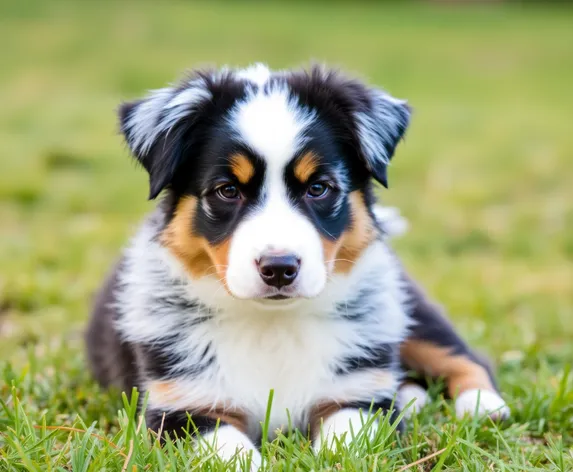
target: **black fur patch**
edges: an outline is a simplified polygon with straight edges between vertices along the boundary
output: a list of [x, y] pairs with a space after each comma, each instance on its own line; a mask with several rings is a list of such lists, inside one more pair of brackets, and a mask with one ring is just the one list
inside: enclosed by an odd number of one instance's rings
[[[320, 117], [306, 132], [307, 143], [290, 162], [285, 169], [285, 181], [289, 197], [294, 206], [307, 216], [313, 224], [326, 239], [337, 240], [350, 224], [350, 208], [347, 195], [352, 191], [358, 189], [364, 189], [370, 185], [368, 175], [363, 165], [346, 153], [344, 148], [338, 141], [336, 135]], [[297, 160], [308, 152], [312, 152], [318, 163], [316, 170], [307, 183], [301, 183], [295, 176], [295, 168]], [[333, 185], [324, 198], [317, 199], [307, 198], [307, 190], [314, 182], [324, 182]]]
[[[212, 135], [201, 154], [196, 158], [194, 171], [197, 176], [196, 180], [189, 182], [187, 186], [181, 193], [196, 195], [200, 198], [200, 203], [197, 208], [194, 220], [194, 228], [197, 234], [205, 237], [211, 244], [215, 244], [228, 238], [233, 232], [238, 224], [254, 209], [263, 203], [264, 197], [262, 190], [266, 167], [263, 160], [250, 150], [229, 138], [231, 131], [225, 127], [211, 130]], [[232, 172], [231, 157], [236, 154], [240, 154], [248, 158], [254, 169], [254, 176], [245, 184], [239, 183]], [[241, 199], [234, 201], [225, 201], [217, 196], [216, 190], [217, 186], [231, 182], [241, 191]]]
[[[204, 435], [214, 430], [217, 426], [218, 420], [214, 418], [198, 415], [194, 415], [185, 411], [165, 412], [151, 409], [146, 412], [146, 419], [147, 427], [153, 431], [158, 432], [161, 428], [163, 433], [169, 433], [172, 439], [174, 434], [181, 438], [198, 433]], [[220, 423], [219, 426], [222, 426], [226, 423]], [[161, 439], [164, 440], [163, 436]]]
[[343, 303], [338, 303], [335, 309], [337, 316], [349, 320], [358, 322], [372, 313], [373, 307], [364, 302], [373, 298], [371, 297], [378, 291], [375, 285], [369, 285], [364, 287], [361, 287], [353, 298]]
[[[286, 74], [287, 82], [301, 105], [317, 111], [337, 136], [346, 153], [354, 159], [360, 159], [372, 176], [386, 187], [388, 187], [386, 162], [393, 157], [397, 144], [404, 134], [409, 123], [410, 107], [394, 100], [384, 100], [381, 92], [374, 90], [359, 81], [348, 78], [334, 70], [325, 70], [320, 67], [314, 67], [309, 70]], [[372, 155], [363, 144], [364, 134], [368, 134], [375, 143], [380, 155]], [[370, 120], [370, 125], [365, 128], [363, 123], [357, 123], [356, 114], [361, 114]]]
[[[390, 414], [390, 423], [394, 424], [398, 419], [400, 412], [396, 404], [393, 405], [393, 400], [389, 398], [382, 399], [384, 400], [369, 402], [353, 402], [347, 405], [343, 405], [346, 407], [360, 409], [363, 411], [365, 421], [369, 412], [376, 413], [380, 411], [382, 415]], [[403, 421], [400, 421], [397, 425], [397, 432], [403, 433], [405, 429]]]
[[175, 369], [174, 366], [179, 365], [185, 357], [172, 352], [170, 348], [171, 346], [181, 342], [176, 334], [174, 336], [159, 343], [149, 344], [142, 344], [137, 347], [143, 362], [143, 368], [147, 376], [156, 380], [166, 380], [183, 375], [189, 377], [195, 376], [200, 374], [209, 368], [215, 361], [215, 356], [211, 352], [211, 346], [207, 346], [202, 354], [198, 363]]
[[[203, 146], [210, 141], [208, 135], [216, 123], [221, 123], [223, 115], [239, 100], [244, 97], [245, 91], [244, 81], [239, 80], [231, 74], [217, 74], [208, 71], [194, 73], [191, 77], [181, 82], [180, 86], [173, 90], [172, 97], [190, 88], [190, 83], [194, 83], [193, 87], [201, 88], [210, 94], [211, 99], [202, 101], [169, 128], [158, 134], [156, 140], [148, 151], [142, 152], [132, 148], [135, 157], [149, 173], [150, 189], [149, 198], [154, 200], [164, 188], [173, 188], [176, 194], [183, 188], [189, 187], [187, 181], [189, 174], [184, 171], [201, 164], [195, 162], [196, 157], [201, 154]], [[145, 99], [121, 105], [119, 112], [120, 128], [131, 146], [134, 132], [126, 126], [136, 110], [145, 103]], [[156, 125], [171, 111], [166, 107], [157, 114]]]
[[394, 371], [398, 370], [399, 365], [397, 344], [381, 344], [377, 346], [364, 346], [365, 355], [358, 357], [350, 357], [344, 360], [342, 366], [339, 367], [336, 372], [337, 375], [342, 375], [361, 370], [371, 368], [375, 368], [386, 369]]

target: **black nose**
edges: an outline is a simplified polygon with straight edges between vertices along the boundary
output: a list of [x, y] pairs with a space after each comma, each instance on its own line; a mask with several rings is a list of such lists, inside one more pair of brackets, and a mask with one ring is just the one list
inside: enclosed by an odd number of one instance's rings
[[279, 288], [289, 285], [294, 281], [298, 274], [300, 267], [300, 261], [295, 255], [269, 255], [265, 256], [262, 256], [258, 264], [260, 276], [267, 285]]

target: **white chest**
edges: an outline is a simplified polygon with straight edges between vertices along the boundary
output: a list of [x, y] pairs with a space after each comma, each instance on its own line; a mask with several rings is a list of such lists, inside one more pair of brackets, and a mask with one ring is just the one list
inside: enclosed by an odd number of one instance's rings
[[297, 411], [302, 411], [322, 397], [328, 394], [335, 380], [336, 362], [351, 354], [352, 349], [348, 342], [349, 338], [357, 337], [358, 333], [350, 332], [347, 323], [316, 318], [307, 318], [301, 317], [297, 319], [261, 320], [257, 326], [240, 321], [222, 325], [216, 330], [213, 342], [217, 353], [217, 371], [218, 388], [243, 407], [256, 415], [263, 414], [266, 410], [270, 391], [274, 390], [273, 411], [280, 416], [285, 415], [287, 409], [293, 414]]
[[301, 422], [312, 408], [321, 402], [336, 401], [346, 398], [352, 399], [357, 391], [361, 395], [375, 394], [377, 389], [395, 389], [394, 377], [375, 380], [364, 373], [340, 375], [337, 370], [348, 358], [364, 356], [364, 347], [375, 345], [386, 338], [385, 329], [381, 319], [364, 323], [334, 318], [277, 314], [270, 316], [265, 317], [235, 317], [214, 324], [202, 334], [208, 337], [215, 359], [215, 366], [201, 376], [201, 392], [220, 403], [243, 410], [256, 423], [264, 420], [271, 390], [273, 395], [270, 423], [271, 428], [288, 425], [289, 418], [295, 424]]
[[[377, 369], [367, 369], [341, 375], [339, 369], [347, 359], [366, 357], [372, 347], [402, 342], [406, 335], [409, 321], [396, 267], [382, 245], [369, 247], [350, 275], [333, 277], [321, 295], [314, 299], [296, 301], [301, 304], [282, 310], [256, 309], [252, 302], [231, 298], [212, 280], [190, 281], [173, 286], [171, 280], [186, 280], [175, 263], [160, 265], [153, 259], [138, 258], [125, 276], [125, 289], [120, 295], [122, 315], [117, 326], [126, 340], [135, 343], [157, 343], [176, 335], [177, 341], [169, 345], [169, 353], [175, 356], [174, 372], [178, 372], [168, 385], [159, 380], [160, 388], [150, 392], [149, 405], [166, 410], [201, 410], [213, 408], [236, 408], [247, 414], [249, 421], [259, 422], [265, 420], [270, 390], [274, 392], [271, 419], [271, 428], [287, 424], [289, 416], [296, 425], [320, 401], [351, 402], [357, 398], [367, 399], [381, 391], [395, 391], [397, 379]], [[188, 302], [191, 307], [198, 299], [205, 307], [214, 307], [213, 311], [195, 312], [198, 308], [180, 309], [186, 304], [173, 304], [172, 300]], [[201, 370], [188, 375], [183, 372], [205, 362], [205, 358], [214, 360]], [[212, 314], [208, 321], [195, 324], [189, 320]], [[159, 379], [149, 379], [147, 388]], [[160, 255], [170, 261], [163, 251]]]

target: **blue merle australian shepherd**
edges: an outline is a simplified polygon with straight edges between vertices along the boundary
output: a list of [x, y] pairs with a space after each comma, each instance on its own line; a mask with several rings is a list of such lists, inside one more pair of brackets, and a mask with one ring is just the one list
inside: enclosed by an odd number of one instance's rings
[[421, 385], [406, 382], [403, 372], [411, 370], [428, 378], [443, 378], [458, 415], [477, 412], [503, 418], [510, 412], [498, 392], [488, 366], [471, 351], [405, 271], [386, 241], [391, 224], [375, 206], [373, 180], [387, 186], [387, 166], [410, 121], [409, 105], [380, 90], [318, 66], [306, 71], [271, 71], [261, 64], [245, 69], [227, 69], [195, 72], [177, 85], [153, 91], [145, 98], [120, 106], [120, 127], [132, 154], [149, 174], [150, 199], [163, 195], [155, 211], [143, 222], [98, 296], [87, 333], [88, 352], [92, 370], [101, 384], [130, 391], [133, 385], [148, 395], [147, 426], [177, 435], [188, 429], [211, 441], [223, 459], [241, 451], [251, 454], [255, 465], [260, 458], [256, 445], [260, 442], [270, 390], [274, 390], [269, 432], [289, 423], [310, 435], [315, 448], [331, 445], [334, 437], [350, 440], [350, 430], [360, 431], [362, 412], [373, 408], [389, 413], [395, 396], [397, 408], [411, 401], [417, 409], [428, 399]]

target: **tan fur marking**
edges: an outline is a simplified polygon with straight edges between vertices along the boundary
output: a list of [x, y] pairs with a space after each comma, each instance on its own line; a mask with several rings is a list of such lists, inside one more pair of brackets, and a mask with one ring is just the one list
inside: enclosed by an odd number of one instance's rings
[[245, 156], [241, 154], [236, 154], [231, 157], [231, 169], [233, 173], [238, 180], [242, 184], [247, 184], [254, 175], [255, 171], [254, 167], [250, 160]]
[[446, 383], [449, 396], [453, 398], [467, 390], [474, 389], [480, 389], [496, 392], [485, 369], [464, 356], [452, 354], [450, 349], [438, 346], [425, 341], [415, 340], [408, 340], [401, 346], [401, 353], [408, 366], [433, 377], [444, 377]]
[[309, 180], [312, 175], [316, 170], [318, 166], [318, 161], [316, 157], [313, 152], [308, 152], [298, 159], [295, 165], [294, 170], [294, 175], [300, 182], [305, 183]]
[[310, 433], [312, 437], [318, 435], [322, 426], [323, 422], [343, 408], [343, 405], [335, 402], [325, 401], [318, 404], [311, 409], [309, 417], [309, 423]]
[[376, 383], [380, 389], [388, 388], [388, 386], [394, 384], [396, 380], [396, 376], [393, 373], [386, 370], [378, 370], [373, 373], [373, 377]]
[[222, 405], [217, 404], [209, 406], [199, 404], [195, 405], [188, 405], [182, 408], [180, 404], [182, 397], [180, 388], [176, 381], [154, 381], [148, 387], [150, 398], [160, 399], [160, 408], [166, 408], [171, 404], [178, 410], [188, 411], [191, 415], [208, 417], [215, 419], [233, 426], [243, 433], [247, 431], [247, 416], [242, 410], [235, 408], [226, 408]]
[[364, 202], [364, 196], [362, 192], [358, 191], [354, 191], [349, 196], [352, 220], [350, 229], [344, 232], [338, 240], [332, 241], [322, 238], [325, 263], [329, 266], [334, 260], [334, 272], [345, 273], [349, 272], [360, 255], [369, 245], [375, 239], [375, 231], [372, 219]]
[[150, 384], [147, 388], [150, 396], [154, 398], [161, 398], [162, 404], [164, 405], [175, 404], [181, 401], [182, 396], [176, 382], [160, 381], [155, 381]]
[[243, 433], [247, 433], [247, 416], [243, 411], [236, 409], [226, 409], [222, 406], [215, 406], [214, 408], [206, 409], [195, 409], [191, 410], [194, 414], [219, 420], [234, 427]]
[[204, 276], [216, 274], [224, 283], [229, 251], [230, 241], [227, 240], [215, 246], [210, 245], [207, 239], [193, 235], [193, 220], [198, 200], [194, 197], [183, 197], [178, 204], [173, 217], [161, 236], [161, 241], [184, 265], [191, 277], [196, 279]]

